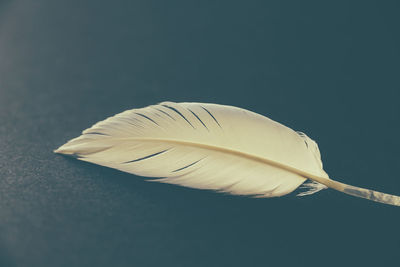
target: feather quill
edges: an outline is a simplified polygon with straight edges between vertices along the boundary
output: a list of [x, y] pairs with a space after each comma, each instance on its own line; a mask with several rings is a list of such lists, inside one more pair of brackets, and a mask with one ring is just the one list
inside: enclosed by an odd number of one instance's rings
[[352, 186], [332, 180], [324, 170], [318, 145], [304, 133], [295, 131], [266, 117], [247, 110], [231, 106], [201, 103], [182, 103], [164, 102], [159, 104], [123, 112], [98, 123], [82, 132], [82, 135], [71, 140], [53, 152], [74, 156], [81, 160], [105, 166], [141, 176], [154, 177], [153, 181], [179, 185], [193, 188], [214, 190], [232, 194], [259, 197], [273, 197], [282, 196], [292, 192], [301, 185], [309, 190], [298, 195], [312, 194], [328, 187], [352, 195], [387, 204], [400, 206], [400, 197]]

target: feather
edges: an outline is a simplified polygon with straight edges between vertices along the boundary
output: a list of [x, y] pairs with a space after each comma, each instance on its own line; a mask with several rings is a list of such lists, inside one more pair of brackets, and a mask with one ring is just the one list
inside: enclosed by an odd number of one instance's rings
[[347, 194], [393, 205], [400, 205], [400, 197], [348, 185], [332, 180], [324, 170], [318, 145], [304, 133], [295, 131], [266, 117], [244, 109], [223, 105], [200, 103], [182, 103], [164, 102], [159, 104], [123, 112], [98, 123], [82, 132], [81, 136], [71, 140], [57, 149], [56, 153], [74, 156], [81, 160], [142, 176], [154, 178], [150, 180], [193, 188], [214, 190], [231, 194], [258, 197], [274, 197], [286, 195], [302, 185], [310, 190], [298, 195], [308, 195], [329, 187]]

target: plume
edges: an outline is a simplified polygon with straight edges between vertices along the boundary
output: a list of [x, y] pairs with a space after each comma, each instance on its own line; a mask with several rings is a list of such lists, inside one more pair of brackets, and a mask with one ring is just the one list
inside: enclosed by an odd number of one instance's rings
[[304, 133], [295, 131], [266, 117], [247, 110], [231, 106], [201, 103], [182, 103], [164, 102], [159, 104], [123, 112], [98, 123], [83, 131], [81, 136], [71, 140], [53, 152], [73, 156], [81, 160], [105, 166], [141, 176], [152, 177], [152, 181], [167, 183], [193, 188], [214, 190], [231, 194], [258, 197], [274, 197], [286, 195], [302, 185], [309, 190], [299, 195], [308, 195], [328, 187], [350, 195], [388, 204], [400, 206], [400, 197], [353, 186], [332, 180], [324, 170], [318, 145]]

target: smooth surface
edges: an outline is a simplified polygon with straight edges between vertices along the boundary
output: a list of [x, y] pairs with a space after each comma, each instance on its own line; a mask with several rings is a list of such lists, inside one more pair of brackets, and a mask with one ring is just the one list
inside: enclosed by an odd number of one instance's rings
[[270, 117], [294, 129], [303, 131], [318, 142], [326, 171], [336, 180], [393, 194], [400, 194], [399, 87], [400, 39], [398, 33], [399, 7], [396, 2], [331, 3], [288, 1], [219, 2], [209, 1], [94, 1], [16, 1], [0, 1], [0, 254], [1, 266], [295, 266], [395, 266], [399, 263], [400, 237], [399, 230], [400, 212], [398, 208], [348, 196], [333, 190], [325, 190], [309, 197], [298, 198], [293, 195], [276, 199], [251, 199], [146, 182], [142, 178], [56, 155], [52, 151], [97, 121], [129, 108], [140, 107], [166, 100], [210, 102], [239, 106]]

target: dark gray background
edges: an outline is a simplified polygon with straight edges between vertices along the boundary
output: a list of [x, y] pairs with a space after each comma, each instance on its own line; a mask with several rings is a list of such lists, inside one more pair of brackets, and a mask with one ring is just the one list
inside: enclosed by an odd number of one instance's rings
[[272, 199], [252, 199], [147, 182], [143, 178], [52, 154], [53, 150], [94, 123], [118, 112], [164, 101], [198, 101], [235, 105], [266, 115], [297, 130], [304, 131], [319, 143], [326, 171], [336, 180], [400, 195], [399, 82], [400, 61], [399, 6], [396, 1], [311, 1], [91, 1], [17, 0], [0, 2], [0, 259], [3, 266], [395, 266], [400, 263], [400, 209], [348, 196], [330, 189], [308, 197], [298, 198], [293, 195]]

